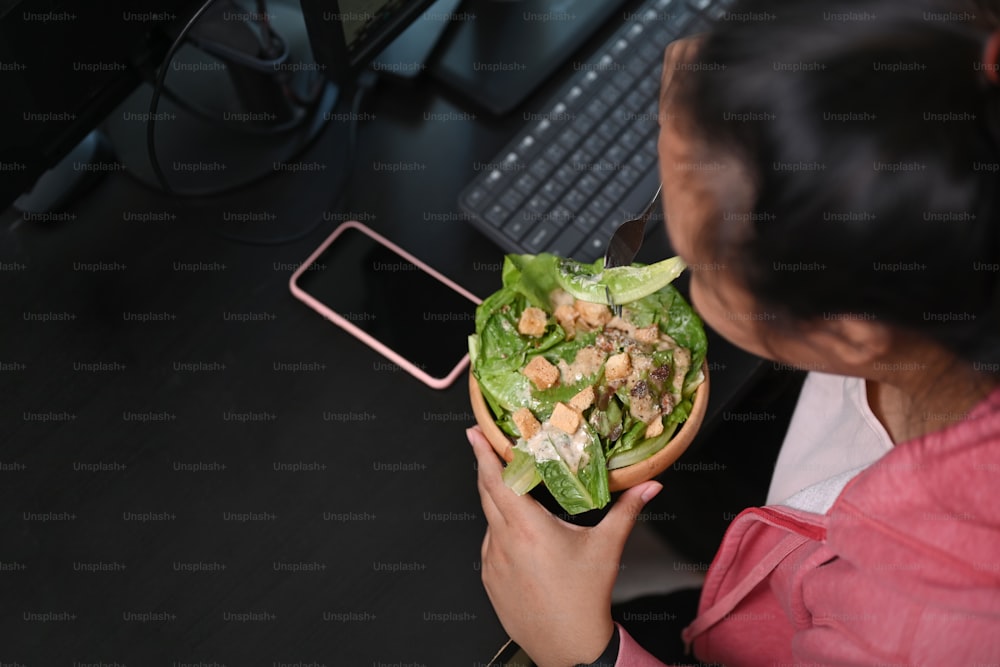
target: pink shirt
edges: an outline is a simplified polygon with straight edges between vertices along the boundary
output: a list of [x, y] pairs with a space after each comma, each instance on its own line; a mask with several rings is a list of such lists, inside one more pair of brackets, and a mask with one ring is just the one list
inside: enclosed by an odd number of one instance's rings
[[[1000, 662], [1000, 392], [996, 390], [961, 421], [917, 439], [900, 444], [851, 479], [824, 514], [777, 505], [745, 510], [733, 521], [708, 572], [696, 619], [683, 633], [701, 661], [739, 667], [777, 667], [781, 665], [925, 665], [929, 667], [979, 667]], [[622, 629], [618, 667], [648, 667], [660, 664]]]

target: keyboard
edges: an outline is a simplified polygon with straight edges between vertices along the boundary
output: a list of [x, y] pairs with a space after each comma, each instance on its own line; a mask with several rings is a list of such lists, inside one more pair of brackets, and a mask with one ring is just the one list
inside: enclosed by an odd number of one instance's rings
[[572, 61], [573, 73], [536, 114], [524, 113], [527, 124], [459, 194], [459, 206], [472, 224], [510, 253], [549, 252], [588, 263], [604, 255], [608, 239], [623, 221], [641, 212], [655, 191], [659, 180], [657, 153], [659, 91], [664, 49], [672, 40], [701, 31], [725, 13], [726, 0], [646, 0], [624, 14], [622, 25], [585, 59]]

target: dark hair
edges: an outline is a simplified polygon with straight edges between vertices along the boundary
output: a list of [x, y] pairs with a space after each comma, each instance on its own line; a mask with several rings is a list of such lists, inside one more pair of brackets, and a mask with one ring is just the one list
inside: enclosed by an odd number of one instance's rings
[[995, 25], [981, 8], [966, 2], [930, 3], [899, 0], [816, 2], [811, 0], [753, 0], [738, 3], [711, 30], [669, 95], [682, 111], [681, 121], [708, 150], [734, 156], [749, 169], [756, 187], [751, 216], [726, 216], [698, 240], [727, 261], [754, 296], [798, 319], [850, 314], [870, 317], [928, 336], [970, 361], [1000, 363], [1000, 86], [989, 83], [982, 60], [984, 45]]

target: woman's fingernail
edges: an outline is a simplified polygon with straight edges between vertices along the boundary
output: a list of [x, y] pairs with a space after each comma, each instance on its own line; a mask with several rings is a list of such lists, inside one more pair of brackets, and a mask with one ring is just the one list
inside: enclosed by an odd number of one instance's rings
[[662, 489], [662, 484], [657, 482], [653, 482], [646, 487], [640, 496], [643, 502], [647, 502], [657, 495]]
[[475, 444], [474, 438], [478, 438], [478, 433], [475, 427], [469, 427], [466, 431], [467, 438], [470, 444]]

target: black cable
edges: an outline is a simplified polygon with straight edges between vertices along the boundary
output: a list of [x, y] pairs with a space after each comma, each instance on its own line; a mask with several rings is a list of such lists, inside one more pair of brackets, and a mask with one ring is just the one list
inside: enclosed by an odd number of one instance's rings
[[147, 119], [146, 143], [153, 170], [162, 188], [169, 194], [178, 196], [168, 182], [160, 166], [156, 152], [155, 139], [155, 116], [161, 93], [170, 64], [182, 44], [184, 39], [200, 18], [211, 6], [216, 0], [206, 0], [189, 20], [169, 48], [157, 76], [150, 102], [149, 113]]

